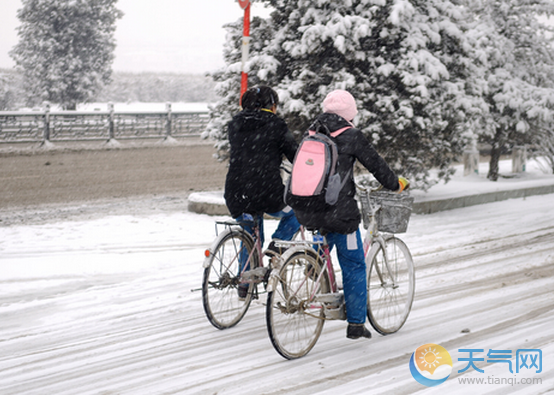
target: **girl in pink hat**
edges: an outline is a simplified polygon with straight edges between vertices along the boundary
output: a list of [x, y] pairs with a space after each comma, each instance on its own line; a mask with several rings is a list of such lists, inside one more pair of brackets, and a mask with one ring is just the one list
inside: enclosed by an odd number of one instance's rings
[[356, 160], [369, 170], [386, 189], [400, 192], [408, 186], [407, 181], [396, 175], [361, 132], [354, 126], [353, 121], [358, 112], [354, 97], [346, 90], [335, 90], [328, 94], [323, 103], [323, 113], [316, 118], [310, 129], [316, 132], [327, 134], [335, 141], [339, 154], [337, 168], [342, 180], [348, 179], [339, 194], [338, 203], [321, 211], [303, 211], [295, 209], [296, 215], [300, 223], [309, 229], [319, 229], [326, 237], [330, 248], [337, 247], [337, 254], [343, 275], [343, 283], [348, 324], [347, 337], [353, 339], [370, 338], [371, 334], [365, 326], [367, 310], [367, 284], [365, 259], [359, 226], [361, 217], [355, 198], [356, 191], [353, 176], [353, 167]]

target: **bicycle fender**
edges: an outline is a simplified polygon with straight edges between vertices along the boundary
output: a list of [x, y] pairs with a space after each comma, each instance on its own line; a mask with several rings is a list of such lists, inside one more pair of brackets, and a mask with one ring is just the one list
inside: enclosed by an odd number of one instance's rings
[[306, 253], [306, 252], [317, 256], [317, 252], [310, 247], [307, 247], [305, 241], [300, 245], [294, 246], [286, 250], [284, 254], [277, 260], [273, 262], [271, 272], [268, 281], [267, 288], [266, 288], [268, 292], [272, 292], [280, 279], [280, 273], [281, 269], [284, 265], [290, 258], [290, 257], [299, 252]]
[[312, 247], [307, 245], [309, 243], [307, 242], [302, 242], [302, 244], [297, 246], [294, 246], [286, 250], [285, 252], [281, 257], [282, 262], [283, 264], [290, 259], [291, 256], [299, 252], [307, 253], [313, 255], [311, 256], [317, 257], [317, 253]]
[[228, 228], [219, 233], [218, 237], [216, 237], [209, 248], [205, 250], [204, 254], [205, 256], [203, 263], [203, 268], [208, 268], [213, 258], [213, 253], [223, 238], [227, 236], [228, 234], [232, 232], [232, 231], [233, 230]]
[[369, 274], [373, 258], [377, 252], [377, 250], [381, 248], [384, 244], [384, 240], [382, 237], [378, 237], [372, 242], [371, 246], [367, 252], [365, 256], [366, 268], [366, 278]]
[[279, 270], [273, 269], [270, 274], [266, 288], [267, 292], [272, 292], [275, 288], [280, 278], [279, 274]]

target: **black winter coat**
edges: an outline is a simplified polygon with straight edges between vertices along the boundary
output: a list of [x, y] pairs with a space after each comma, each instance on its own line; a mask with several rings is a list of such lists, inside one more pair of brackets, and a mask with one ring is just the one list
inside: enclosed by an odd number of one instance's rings
[[[347, 175], [349, 178], [339, 195], [337, 204], [324, 211], [314, 212], [306, 212], [295, 210], [296, 215], [300, 223], [310, 229], [320, 229], [324, 231], [349, 234], [357, 230], [360, 224], [361, 216], [355, 199], [356, 189], [352, 173], [352, 169], [356, 160], [369, 170], [384, 187], [390, 190], [399, 190], [398, 178], [385, 161], [376, 151], [359, 129], [351, 128], [333, 138], [337, 146], [339, 155], [338, 160], [338, 172], [343, 180]], [[315, 118], [329, 128], [330, 133], [351, 125], [343, 118], [334, 114], [324, 113]]]
[[283, 199], [284, 193], [284, 185], [281, 177], [280, 166], [284, 155], [292, 162], [298, 146], [284, 120], [273, 113], [261, 110], [262, 111], [242, 111], [233, 118], [228, 126], [228, 134], [230, 145], [230, 162], [225, 184], [225, 200], [232, 217], [236, 218], [243, 213], [255, 214], [264, 212], [269, 213], [278, 212], [286, 206]]

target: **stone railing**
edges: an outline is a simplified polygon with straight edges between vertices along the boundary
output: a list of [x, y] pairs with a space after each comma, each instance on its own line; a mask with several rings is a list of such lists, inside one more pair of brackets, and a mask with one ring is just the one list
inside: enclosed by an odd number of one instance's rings
[[16, 111], [10, 112], [0, 111], [0, 143], [73, 141], [142, 139], [165, 138], [198, 137], [205, 129], [209, 119], [208, 112], [171, 111], [171, 104], [167, 103], [165, 111], [140, 111], [130, 112], [114, 111], [114, 107], [110, 104], [107, 111], [50, 111], [50, 106], [46, 105], [44, 111]]

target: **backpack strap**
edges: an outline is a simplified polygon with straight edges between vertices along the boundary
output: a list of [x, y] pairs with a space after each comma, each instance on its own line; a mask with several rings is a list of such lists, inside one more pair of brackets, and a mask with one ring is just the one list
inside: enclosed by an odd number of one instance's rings
[[[335, 131], [331, 133], [330, 134], [331, 137], [336, 137], [345, 131], [352, 128], [351, 126], [347, 126], [347, 127], [342, 128]], [[309, 130], [308, 133], [310, 135], [315, 135], [316, 131], [312, 130]]]
[[342, 128], [335, 131], [331, 133], [330, 134], [331, 137], [336, 137], [345, 131], [352, 128], [352, 126], [349, 126]]

